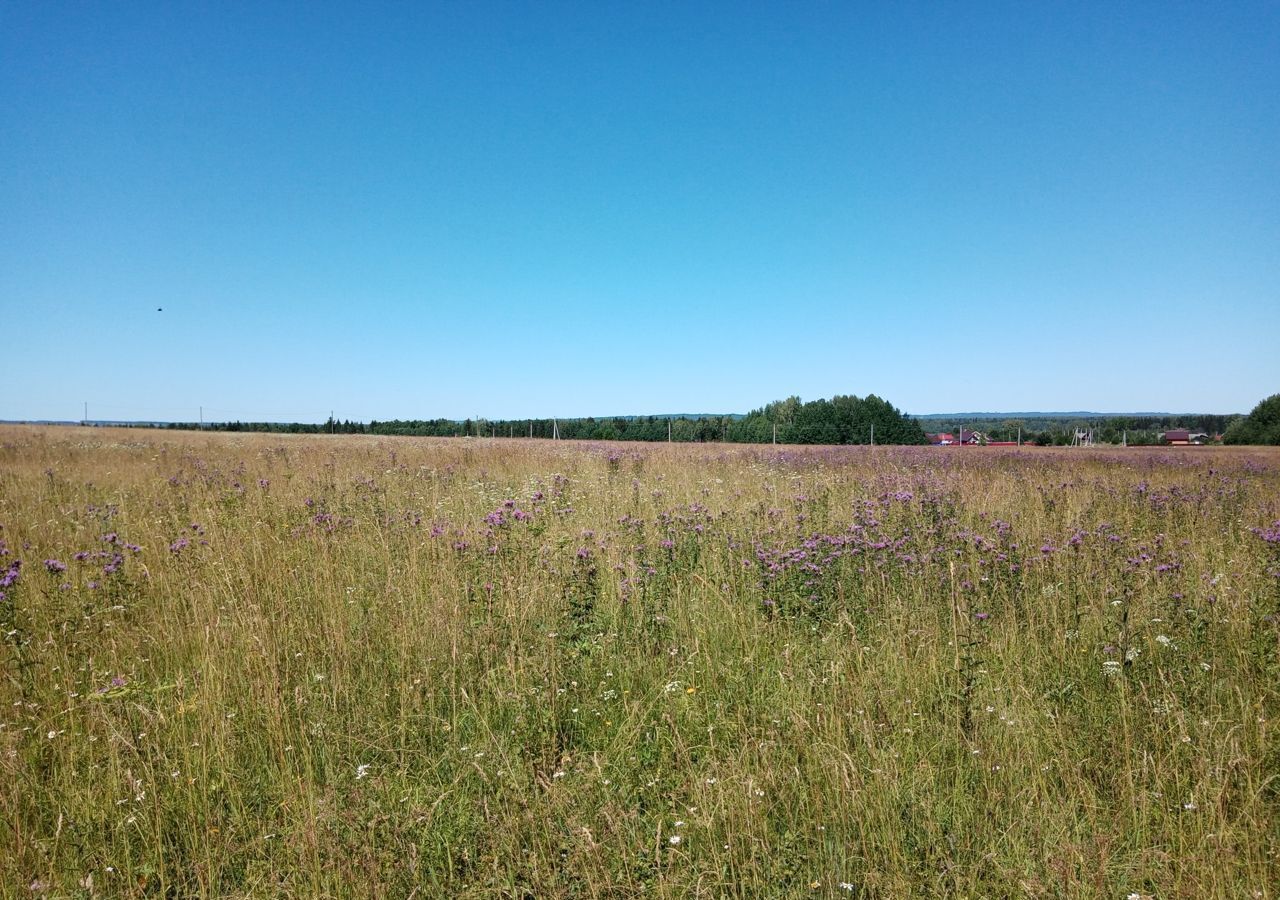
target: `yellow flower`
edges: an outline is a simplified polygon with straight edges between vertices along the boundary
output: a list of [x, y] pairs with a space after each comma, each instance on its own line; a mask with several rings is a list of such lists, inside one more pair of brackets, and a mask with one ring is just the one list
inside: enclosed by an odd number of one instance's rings
[[686, 694], [692, 695], [697, 691], [696, 687], [691, 686], [686, 689]]

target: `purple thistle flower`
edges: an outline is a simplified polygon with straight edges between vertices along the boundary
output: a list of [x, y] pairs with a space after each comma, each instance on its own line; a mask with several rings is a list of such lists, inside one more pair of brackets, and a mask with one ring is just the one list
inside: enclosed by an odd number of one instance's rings
[[986, 612], [978, 612], [974, 614], [974, 618], [979, 621], [985, 621], [990, 618], [990, 614]]
[[1268, 528], [1254, 528], [1250, 530], [1262, 540], [1267, 543], [1280, 545], [1280, 521], [1276, 521]]
[[56, 559], [44, 559], [44, 565], [48, 572], [53, 573], [58, 573], [66, 571], [67, 567], [66, 564]]

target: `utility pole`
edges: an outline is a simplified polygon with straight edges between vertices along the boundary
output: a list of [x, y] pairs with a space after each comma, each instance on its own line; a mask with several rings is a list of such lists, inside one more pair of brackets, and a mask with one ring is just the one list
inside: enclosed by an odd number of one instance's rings
[[1020, 425], [1018, 429], [1017, 440], [1017, 445], [1021, 447], [1021, 430]]
[[533, 424], [531, 419], [529, 425], [529, 438], [532, 439], [533, 437]]
[[333, 434], [334, 432], [335, 424], [333, 416], [333, 411], [331, 410], [329, 418], [330, 429], [330, 433]]
[[777, 443], [777, 425], [775, 421], [772, 427], [772, 442], [775, 446]]
[[670, 419], [668, 419], [668, 443], [672, 442], [672, 424]]
[[88, 425], [87, 401], [84, 401], [84, 415], [82, 421], [82, 425]]
[[199, 408], [199, 430], [203, 430], [203, 408], [201, 405]]
[[870, 428], [870, 432], [871, 438], [870, 440], [871, 446], [875, 446], [874, 429], [874, 423], [871, 423]]

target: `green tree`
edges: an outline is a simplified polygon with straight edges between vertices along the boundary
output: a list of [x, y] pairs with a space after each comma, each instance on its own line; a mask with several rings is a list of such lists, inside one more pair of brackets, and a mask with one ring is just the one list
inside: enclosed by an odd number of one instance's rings
[[1280, 445], [1280, 394], [1275, 394], [1262, 401], [1244, 418], [1235, 420], [1228, 426], [1224, 435], [1224, 444], [1249, 444]]

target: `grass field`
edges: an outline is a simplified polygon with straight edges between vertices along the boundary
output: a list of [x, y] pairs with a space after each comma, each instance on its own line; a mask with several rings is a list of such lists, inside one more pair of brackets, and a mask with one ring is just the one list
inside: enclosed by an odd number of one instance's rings
[[602, 445], [513, 440], [328, 438], [11, 427], [0, 428], [0, 889], [6, 897], [1045, 897], [1274, 898], [1280, 879], [1280, 453], [1190, 448], [1162, 451]]

